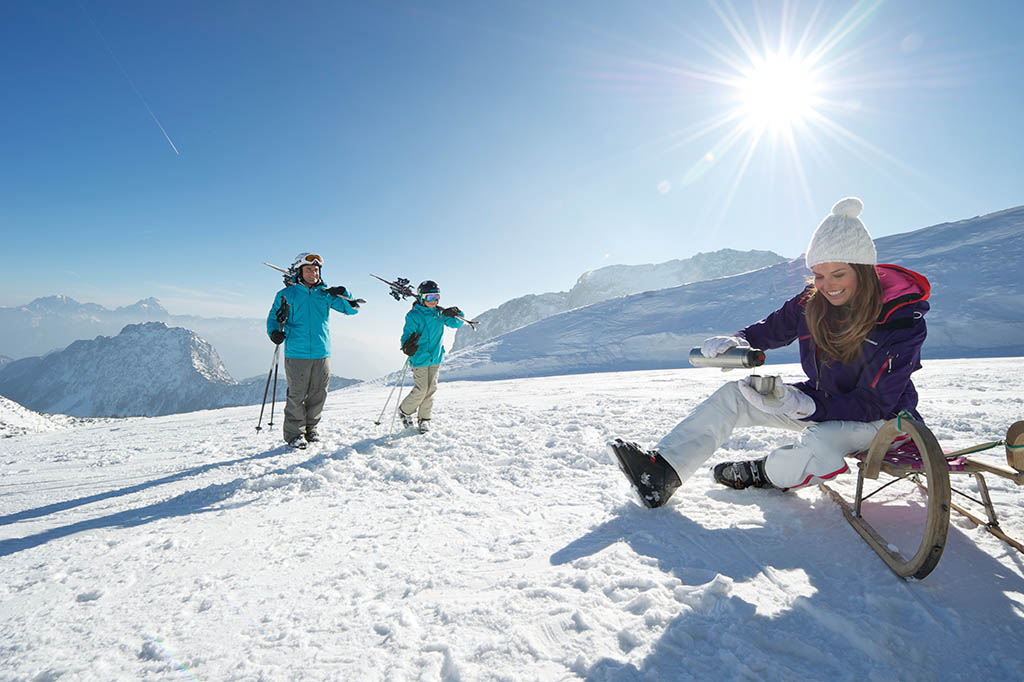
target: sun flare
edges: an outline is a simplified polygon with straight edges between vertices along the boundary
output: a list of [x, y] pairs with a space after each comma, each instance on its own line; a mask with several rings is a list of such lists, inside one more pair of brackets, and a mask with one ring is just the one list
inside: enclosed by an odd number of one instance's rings
[[813, 112], [815, 85], [813, 74], [807, 63], [797, 58], [781, 55], [768, 55], [757, 58], [738, 84], [742, 115], [748, 126], [756, 131], [770, 130], [780, 132], [799, 124]]

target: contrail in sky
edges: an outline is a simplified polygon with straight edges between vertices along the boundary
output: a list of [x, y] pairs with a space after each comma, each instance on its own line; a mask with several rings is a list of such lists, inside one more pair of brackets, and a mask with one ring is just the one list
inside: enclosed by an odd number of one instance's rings
[[96, 32], [105, 48], [125, 78], [128, 83], [150, 115], [169, 144], [174, 151], [176, 155], [180, 155], [179, 151], [162, 125], [138, 89], [135, 85], [109, 45], [102, 33], [82, 4], [79, 1], [79, 6]]

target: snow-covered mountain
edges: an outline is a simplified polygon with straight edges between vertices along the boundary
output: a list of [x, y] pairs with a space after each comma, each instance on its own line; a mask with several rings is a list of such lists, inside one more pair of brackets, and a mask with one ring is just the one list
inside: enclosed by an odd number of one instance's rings
[[724, 277], [783, 262], [787, 259], [769, 251], [739, 251], [731, 249], [724, 249], [710, 253], [700, 253], [690, 258], [654, 264], [605, 266], [582, 274], [570, 291], [528, 295], [513, 299], [476, 317], [480, 323], [475, 331], [468, 327], [459, 328], [451, 350], [461, 350], [557, 313], [618, 297], [641, 292], [662, 289], [687, 283]]
[[[75, 341], [64, 350], [12, 362], [0, 369], [0, 394], [34, 410], [78, 416], [151, 416], [261, 402], [266, 380], [260, 376], [241, 383], [234, 380], [225, 369], [212, 345], [190, 330], [157, 322], [128, 325], [117, 336]], [[330, 388], [339, 388], [359, 382], [332, 376]], [[284, 372], [280, 370], [277, 397], [283, 400], [285, 393]]]
[[253, 360], [269, 354], [264, 320], [252, 318], [208, 318], [190, 315], [172, 315], [154, 298], [143, 299], [131, 305], [110, 309], [94, 303], [81, 303], [67, 296], [58, 295], [35, 299], [24, 306], [0, 307], [0, 353], [16, 358], [24, 358], [62, 349], [76, 340], [115, 335], [127, 325], [153, 321], [165, 322], [169, 326], [189, 329], [213, 344], [225, 365], [235, 377], [247, 377], [260, 370]]
[[[688, 350], [710, 335], [731, 333], [769, 314], [802, 288], [807, 271], [802, 258], [738, 275], [618, 298], [548, 317], [527, 326], [447, 356], [442, 379], [490, 379], [632, 369], [688, 367]], [[947, 223], [875, 240], [880, 262], [894, 263], [924, 274], [932, 282], [931, 310], [927, 317], [929, 332], [924, 351], [927, 357], [989, 357], [1024, 355], [1024, 205], [976, 218]], [[779, 361], [796, 359], [796, 345], [771, 353]]]

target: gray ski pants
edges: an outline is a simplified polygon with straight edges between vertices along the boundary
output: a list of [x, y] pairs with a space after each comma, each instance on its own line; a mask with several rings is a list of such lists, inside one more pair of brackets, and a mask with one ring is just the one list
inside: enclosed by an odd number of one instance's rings
[[326, 397], [329, 380], [330, 368], [329, 358], [311, 359], [285, 358], [285, 366], [287, 385], [287, 398], [283, 428], [284, 441], [290, 441], [296, 437], [315, 429], [319, 422]]

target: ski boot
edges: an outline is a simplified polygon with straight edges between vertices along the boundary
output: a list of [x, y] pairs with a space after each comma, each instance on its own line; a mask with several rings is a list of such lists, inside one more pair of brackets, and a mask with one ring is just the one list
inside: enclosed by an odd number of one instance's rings
[[404, 413], [400, 408], [399, 413], [402, 425], [405, 428], [412, 428], [415, 424], [413, 415], [408, 415]]
[[307, 447], [307, 443], [302, 436], [298, 435], [286, 441], [287, 446], [294, 449], [304, 449]]
[[644, 451], [635, 443], [617, 439], [607, 447], [639, 496], [642, 503], [649, 508], [655, 508], [664, 505], [682, 482], [676, 472], [662, 456], [655, 451]]
[[716, 482], [735, 489], [744, 489], [749, 487], [764, 488], [776, 488], [767, 477], [765, 470], [766, 457], [756, 460], [720, 463], [713, 468], [713, 475]]
[[427, 433], [430, 429], [429, 424], [430, 419], [422, 419], [422, 418], [418, 420], [418, 427], [419, 433], [423, 434]]
[[319, 442], [320, 438], [316, 429], [307, 428], [306, 432], [305, 439], [308, 443], [312, 443]]

